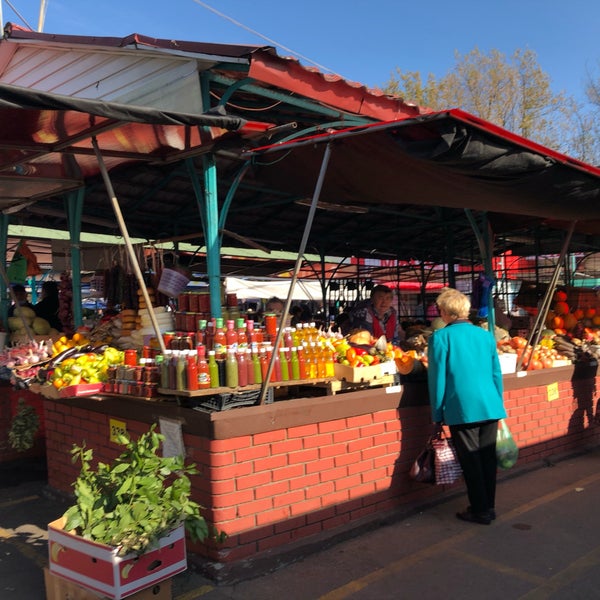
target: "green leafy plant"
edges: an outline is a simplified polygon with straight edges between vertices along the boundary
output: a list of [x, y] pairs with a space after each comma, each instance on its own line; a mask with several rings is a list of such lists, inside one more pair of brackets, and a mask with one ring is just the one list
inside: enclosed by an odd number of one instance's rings
[[35, 411], [34, 407], [26, 404], [23, 398], [19, 398], [18, 400], [16, 413], [11, 423], [10, 429], [8, 433], [8, 438], [12, 448], [20, 452], [25, 451], [33, 447], [36, 433], [39, 427], [39, 418]]
[[183, 457], [161, 457], [156, 454], [164, 437], [155, 431], [156, 424], [151, 429], [133, 442], [127, 435], [119, 435], [119, 443], [125, 445], [125, 451], [110, 465], [100, 462], [92, 469], [93, 450], [75, 445], [72, 450], [73, 462], [81, 461], [81, 471], [74, 484], [76, 503], [64, 513], [66, 531], [74, 530], [79, 535], [87, 539], [117, 548], [119, 557], [130, 553], [141, 554], [157, 546], [159, 540], [183, 522], [193, 541], [202, 541], [209, 535], [207, 523], [200, 512], [203, 507], [191, 499], [191, 483], [188, 475], [199, 473], [194, 465], [185, 465]]

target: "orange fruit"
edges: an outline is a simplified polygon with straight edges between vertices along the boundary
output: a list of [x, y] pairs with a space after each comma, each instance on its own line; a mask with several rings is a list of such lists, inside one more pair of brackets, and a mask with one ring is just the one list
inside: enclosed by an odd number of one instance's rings
[[563, 302], [567, 300], [567, 295], [565, 291], [561, 290], [557, 290], [555, 293], [554, 298], [555, 301], [561, 301]]
[[569, 313], [569, 307], [567, 303], [563, 301], [558, 301], [554, 306], [554, 312], [558, 315], [565, 315]]

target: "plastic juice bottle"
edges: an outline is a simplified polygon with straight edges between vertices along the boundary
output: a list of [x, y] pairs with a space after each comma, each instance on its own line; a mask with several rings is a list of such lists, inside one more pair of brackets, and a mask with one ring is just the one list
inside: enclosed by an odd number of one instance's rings
[[213, 340], [213, 349], [215, 352], [215, 356], [217, 360], [221, 359], [225, 359], [227, 355], [227, 340], [225, 331], [223, 327], [223, 318], [217, 318], [215, 324], [216, 327]]
[[177, 359], [176, 364], [176, 385], [175, 390], [182, 391], [187, 389], [186, 375], [187, 365], [187, 360], [186, 351], [178, 351]]
[[216, 319], [212, 318], [207, 324], [206, 332], [205, 337], [205, 344], [208, 350], [214, 349], [214, 336], [216, 329]]
[[289, 366], [288, 361], [286, 355], [286, 348], [280, 348], [279, 352], [279, 356], [280, 372], [281, 376], [280, 381], [289, 381], [290, 378], [289, 373]]
[[227, 320], [226, 339], [226, 345], [228, 349], [234, 349], [237, 353], [238, 341], [238, 336], [237, 331], [235, 328], [235, 321], [231, 319]]
[[207, 322], [204, 318], [198, 321], [198, 328], [196, 334], [196, 344], [198, 345], [203, 344], [201, 345], [206, 345], [206, 338], [207, 334], [206, 330], [207, 326]]
[[296, 348], [302, 344], [303, 338], [303, 324], [301, 323], [297, 323], [293, 332], [293, 341], [294, 345]]
[[274, 357], [273, 362], [273, 367], [270, 380], [272, 382], [282, 381], [282, 374], [280, 358], [279, 354], [276, 350], [271, 347], [271, 351]]
[[206, 354], [205, 346], [201, 345], [197, 347], [197, 369], [198, 373], [197, 377], [198, 381], [198, 389], [206, 389], [211, 387], [210, 369], [208, 363], [206, 359]]
[[163, 361], [161, 365], [161, 387], [165, 389], [170, 389], [170, 384], [169, 373], [172, 350], [166, 349], [163, 356]]
[[238, 349], [243, 349], [245, 350], [248, 346], [248, 337], [247, 333], [246, 324], [243, 318], [238, 318], [237, 323]]
[[301, 345], [297, 347], [298, 362], [299, 364], [299, 370], [300, 380], [304, 380], [308, 379], [307, 366], [306, 361], [305, 346]]
[[250, 348], [246, 348], [242, 350], [245, 354], [245, 359], [247, 376], [247, 381], [248, 385], [253, 385], [255, 382], [254, 364], [253, 363], [252, 352]]
[[246, 332], [248, 344], [251, 346], [257, 342], [256, 338], [255, 325], [253, 320], [247, 318], [246, 323]]
[[294, 344], [293, 345], [292, 328], [290, 327], [286, 327], [285, 329], [284, 327], [283, 340], [283, 345], [288, 348], [291, 348]]
[[290, 359], [290, 380], [301, 380], [300, 373], [300, 365], [298, 356], [297, 347], [293, 346], [290, 351], [291, 354]]
[[231, 388], [237, 388], [239, 384], [238, 369], [238, 364], [236, 356], [236, 352], [234, 348], [227, 349], [227, 357], [225, 365], [226, 385]]
[[309, 369], [309, 378], [314, 379], [318, 378], [318, 362], [319, 360], [317, 346], [315, 341], [309, 343], [310, 366]]
[[210, 388], [216, 388], [220, 387], [219, 373], [218, 366], [216, 359], [216, 355], [214, 350], [210, 350], [208, 353], [209, 375], [210, 381]]
[[315, 352], [317, 367], [317, 378], [321, 379], [326, 377], [326, 365], [325, 356], [324, 352], [323, 347], [319, 342], [315, 346]]
[[259, 351], [259, 358], [261, 369], [261, 383], [266, 381], [266, 377], [268, 368], [269, 361], [267, 351], [265, 347], [261, 347]]
[[238, 349], [236, 356], [238, 371], [238, 387], [244, 387], [248, 385], [248, 374], [246, 360], [246, 349], [241, 349], [243, 350]]
[[261, 363], [259, 356], [258, 346], [254, 343], [251, 350], [253, 370], [254, 372], [254, 384], [261, 384], [263, 381]]
[[334, 354], [335, 350], [328, 344], [325, 344], [324, 348], [325, 348], [326, 373], [326, 377], [330, 378], [335, 376], [335, 369], [334, 365], [335, 363]]
[[194, 391], [198, 389], [198, 369], [197, 354], [195, 350], [192, 350], [187, 353], [186, 360], [187, 363], [186, 368], [186, 388], [191, 391]]

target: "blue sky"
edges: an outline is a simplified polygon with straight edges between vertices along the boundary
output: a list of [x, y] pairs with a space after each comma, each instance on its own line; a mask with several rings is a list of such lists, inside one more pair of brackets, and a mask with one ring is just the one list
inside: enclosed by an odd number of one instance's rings
[[[588, 73], [600, 77], [600, 46], [597, 42], [600, 19], [600, 0], [477, 0], [457, 0], [453, 3], [436, 0], [425, 2], [398, 0], [209, 0], [202, 3], [196, 0], [48, 0], [44, 29], [46, 33], [117, 36], [138, 33], [150, 36], [195, 41], [281, 45], [288, 49], [276, 48], [280, 55], [296, 54], [306, 66], [311, 61], [348, 79], [373, 87], [385, 85], [397, 66], [406, 71], [419, 71], [425, 78], [429, 72], [440, 78], [455, 65], [455, 51], [464, 54], [476, 47], [485, 52], [496, 48], [508, 56], [518, 49], [530, 49], [536, 53], [541, 67], [550, 77], [553, 92], [564, 91], [582, 100]], [[9, 0], [33, 28], [37, 28], [40, 0]], [[1, 0], [4, 20], [23, 24], [5, 0]], [[245, 26], [246, 30], [201, 5], [206, 4]], [[270, 43], [249, 29], [271, 39]]]

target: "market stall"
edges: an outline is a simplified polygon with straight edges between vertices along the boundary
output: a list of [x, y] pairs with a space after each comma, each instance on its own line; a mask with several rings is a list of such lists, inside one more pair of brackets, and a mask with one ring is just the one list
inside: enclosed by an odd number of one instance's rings
[[[275, 366], [286, 346], [282, 324], [263, 332], [272, 344], [271, 358], [262, 362], [251, 383], [236, 383], [227, 386], [227, 365], [222, 364], [218, 388], [192, 389], [201, 381], [186, 350], [197, 350], [201, 321], [214, 322], [212, 351], [223, 306], [220, 281], [211, 280], [209, 310], [176, 309], [176, 313], [191, 313], [194, 327], [181, 328], [176, 349], [161, 329], [160, 313], [144, 276], [136, 276], [144, 306], [121, 310], [121, 325], [142, 322], [153, 331], [129, 348], [107, 351], [100, 339], [82, 343], [70, 336], [30, 382], [43, 398], [49, 486], [69, 494], [78, 467], [71, 464], [70, 448], [85, 441], [98, 459], [108, 461], [118, 453], [117, 433], [139, 434], [158, 421], [172, 448], [182, 448], [201, 470], [192, 480], [195, 496], [206, 508], [208, 522], [229, 535], [225, 542], [193, 546], [217, 579], [242, 560], [272, 560], [272, 552], [303, 542], [309, 544], [367, 525], [389, 511], [406, 508], [452, 490], [410, 482], [407, 471], [428, 434], [429, 412], [425, 378], [396, 377], [394, 372], [409, 349], [380, 348], [389, 367], [346, 365], [331, 340], [330, 359], [315, 362], [316, 377], [287, 377]], [[275, 231], [301, 257], [314, 233], [312, 219], [320, 231], [342, 229], [336, 246], [363, 253], [398, 238], [396, 225], [426, 217], [424, 210], [443, 213], [449, 239], [456, 230], [458, 248], [481, 247], [484, 265], [494, 250], [489, 230], [513, 231], [516, 222], [534, 222], [545, 228], [548, 214], [567, 222], [585, 220], [585, 228], [599, 217], [599, 170], [511, 135], [460, 111], [450, 111], [311, 139], [235, 156], [236, 174], [224, 203], [231, 203], [248, 175], [252, 199], [257, 189], [295, 199], [284, 212], [261, 211], [274, 219], [293, 218], [293, 222], [252, 223], [253, 231], [271, 240]], [[82, 182], [62, 171], [64, 153], [81, 158], [83, 178], [103, 176], [111, 203], [118, 215], [119, 193], [110, 183], [114, 171], [132, 181], [142, 160], [146, 170], [179, 161], [200, 190], [197, 174], [188, 161], [188, 154], [202, 154], [202, 174], [210, 191], [217, 158], [231, 159], [231, 136], [237, 149], [253, 137], [241, 121], [226, 117], [190, 116], [58, 97], [2, 87], [0, 93], [13, 98], [0, 105], [6, 122], [15, 123], [12, 143], [30, 147], [36, 141], [27, 126], [43, 111], [51, 111], [63, 125], [46, 133], [61, 138], [55, 145], [38, 145], [16, 162], [50, 163], [60, 172], [53, 177], [27, 179], [26, 183], [50, 186], [39, 193], [51, 195], [74, 189]], [[599, 443], [595, 419], [596, 362], [588, 352], [583, 361], [505, 375], [505, 400], [523, 464]], [[451, 266], [458, 255], [439, 243], [439, 231], [405, 235], [393, 249], [396, 255], [420, 245]], [[2, 181], [13, 209], [33, 196], [20, 173], [5, 171]], [[369, 211], [388, 203], [388, 219], [382, 229], [382, 214], [369, 219], [369, 237], [363, 236]], [[205, 126], [221, 132], [206, 145], [199, 131]], [[256, 157], [282, 153], [269, 167]], [[564, 228], [555, 223], [553, 239], [562, 241]], [[468, 220], [465, 234], [464, 211], [476, 211], [478, 219]], [[334, 351], [350, 371], [334, 368]], [[340, 222], [339, 211], [354, 209], [353, 217]], [[124, 239], [131, 223], [118, 218]], [[239, 128], [241, 139], [219, 130]], [[411, 362], [425, 367], [414, 349]], [[14, 156], [5, 156], [3, 166], [8, 170]], [[290, 284], [293, 289], [299, 266], [298, 262]], [[219, 259], [213, 247], [209, 261]], [[332, 220], [322, 219], [319, 211], [325, 211]], [[202, 215], [216, 227], [207, 210]], [[158, 225], [147, 222], [145, 232]]]

